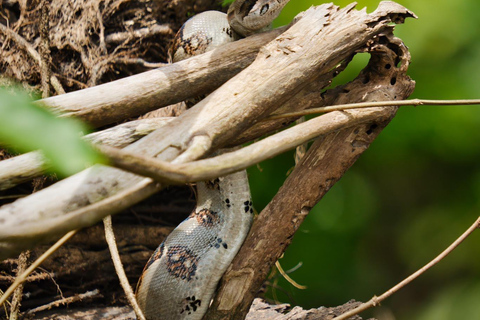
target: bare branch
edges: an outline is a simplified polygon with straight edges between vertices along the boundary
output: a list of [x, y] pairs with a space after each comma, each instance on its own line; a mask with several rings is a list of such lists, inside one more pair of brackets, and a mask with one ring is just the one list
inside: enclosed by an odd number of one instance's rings
[[51, 108], [64, 116], [73, 116], [88, 122], [94, 126], [101, 126], [135, 116], [197, 96], [211, 92], [250, 64], [255, 58], [260, 47], [280, 34], [285, 29], [279, 29], [260, 34], [231, 43], [204, 54], [167, 66], [97, 86], [41, 100], [37, 102]]
[[[203, 156], [231, 142], [247, 129], [291, 98], [310, 82], [322, 75], [328, 73], [344, 60], [368, 43], [375, 45], [375, 41], [381, 34], [392, 30], [391, 20], [399, 21], [414, 14], [399, 5], [386, 2], [375, 13], [367, 14], [363, 11], [354, 11], [352, 6], [342, 9], [329, 4], [310, 9], [288, 30], [262, 49], [254, 62], [247, 68], [192, 108], [173, 120], [168, 124], [129, 146], [125, 149], [140, 155], [155, 157], [164, 161], [173, 161], [183, 153], [190, 156], [179, 158], [190, 161], [197, 157]], [[0, 258], [10, 255], [19, 250], [33, 246], [59, 233], [92, 224], [106, 216], [140, 201], [160, 189], [161, 185], [153, 183], [151, 179], [145, 178], [105, 166], [95, 166], [36, 193], [0, 208], [0, 223], [4, 226], [0, 230]], [[189, 59], [168, 67], [170, 71], [179, 71], [178, 76], [185, 76], [180, 67], [187, 67], [190, 63], [203, 61], [214, 69], [219, 52], [234, 52], [225, 46], [225, 51], [216, 50], [201, 57]], [[134, 100], [141, 105], [153, 98], [155, 90], [148, 81], [148, 71], [136, 80], [146, 90], [147, 100]], [[374, 87], [366, 94], [367, 84], [360, 89], [367, 100], [384, 93]], [[205, 149], [198, 148], [193, 154], [188, 150], [194, 141], [202, 138]], [[87, 89], [77, 97], [91, 106], [93, 95], [88, 94]], [[134, 87], [130, 81], [125, 81], [113, 91], [117, 95], [126, 91], [124, 86]], [[98, 86], [95, 91], [107, 95], [103, 86]], [[164, 74], [163, 69], [153, 71], [158, 75]], [[342, 94], [336, 103], [341, 103]], [[263, 36], [259, 35], [241, 41]], [[201, 79], [205, 84], [209, 80]], [[101, 95], [95, 98], [103, 99]]]
[[[385, 108], [360, 109], [338, 112], [348, 117], [363, 113], [367, 110], [378, 110], [378, 114], [361, 123], [334, 131], [316, 140], [301, 162], [289, 176], [275, 197], [259, 215], [242, 247], [221, 281], [219, 291], [207, 315], [207, 319], [243, 319], [260, 287], [274, 264], [289, 244], [295, 232], [310, 210], [367, 148], [395, 114], [397, 108], [387, 107]], [[384, 46], [375, 46], [370, 63], [353, 82], [330, 90], [325, 96], [327, 101], [334, 97], [336, 101], [328, 101], [333, 105], [351, 101], [371, 101], [403, 99], [410, 95], [414, 87], [414, 82], [406, 76], [409, 56], [402, 43], [389, 35], [385, 35], [390, 43]], [[406, 63], [399, 67], [384, 68], [385, 65], [395, 66], [395, 60], [404, 58]], [[394, 86], [390, 83], [393, 76], [397, 80]], [[365, 89], [365, 85], [371, 86], [372, 90]], [[331, 94], [335, 92], [342, 94]]]
[[458, 239], [456, 239], [453, 243], [434, 259], [411, 275], [384, 293], [380, 297], [375, 296], [369, 301], [360, 305], [354, 309], [347, 312], [334, 319], [339, 320], [346, 320], [353, 316], [358, 314], [370, 308], [379, 305], [383, 301], [410, 283], [422, 274], [442, 260], [464, 241], [464, 240], [478, 228], [480, 228], [480, 216]]
[[74, 302], [97, 297], [101, 297], [102, 295], [100, 294], [98, 289], [94, 289], [96, 290], [88, 291], [86, 292], [81, 294], [77, 294], [71, 297], [63, 298], [41, 306], [28, 310], [27, 314], [33, 314], [56, 307], [63, 305], [67, 305]]
[[110, 34], [105, 38], [105, 42], [110, 44], [115, 43], [121, 43], [129, 39], [142, 38], [149, 37], [157, 35], [166, 35], [173, 34], [173, 30], [171, 28], [169, 24], [158, 25], [156, 24], [149, 27], [135, 30], [131, 31], [119, 32]]
[[353, 126], [371, 119], [382, 116], [384, 110], [377, 108], [371, 108], [360, 113], [342, 112], [334, 112], [318, 117], [297, 125], [252, 144], [241, 149], [219, 155], [219, 156], [182, 164], [174, 164], [169, 162], [157, 160], [153, 158], [140, 156], [133, 153], [105, 146], [96, 147], [107, 156], [115, 166], [133, 173], [153, 178], [158, 181], [170, 184], [180, 184], [208, 180], [244, 169], [280, 154], [318, 137], [343, 128]]
[[411, 106], [434, 105], [440, 106], [463, 105], [480, 105], [480, 99], [451, 100], [439, 100], [417, 99], [410, 99], [412, 100], [392, 101], [378, 101], [355, 103], [343, 104], [332, 106], [321, 107], [295, 112], [276, 114], [263, 119], [262, 121], [266, 121], [278, 119], [294, 118], [307, 115], [311, 115], [335, 111], [362, 108], [380, 107], [397, 106]]
[[116, 243], [115, 236], [113, 228], [111, 216], [108, 216], [103, 219], [105, 232], [105, 238], [107, 242], [113, 263], [118, 277], [121, 285], [130, 304], [134, 310], [138, 320], [145, 320], [145, 317], [138, 304], [136, 300], [132, 289], [128, 281], [118, 250]]
[[[112, 128], [86, 135], [84, 138], [96, 144], [103, 144], [122, 148], [136, 141], [142, 137], [152, 132], [172, 120], [172, 118], [151, 118], [133, 121], [121, 124]], [[24, 154], [4, 160], [0, 161], [0, 190], [5, 190], [44, 174], [50, 167], [41, 152], [37, 151]]]

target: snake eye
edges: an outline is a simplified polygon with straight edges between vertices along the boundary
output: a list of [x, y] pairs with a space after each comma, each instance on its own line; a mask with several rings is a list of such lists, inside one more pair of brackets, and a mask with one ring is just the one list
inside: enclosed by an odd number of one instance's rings
[[260, 11], [260, 15], [264, 15], [269, 9], [269, 5], [268, 4], [264, 4], [266, 5], [263, 5]]

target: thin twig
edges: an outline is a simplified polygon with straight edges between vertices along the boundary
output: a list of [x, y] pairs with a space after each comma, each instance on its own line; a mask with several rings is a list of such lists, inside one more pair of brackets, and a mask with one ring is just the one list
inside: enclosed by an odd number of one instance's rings
[[167, 63], [155, 62], [148, 62], [141, 58], [130, 58], [124, 57], [122, 58], [115, 58], [111, 61], [114, 63], [131, 64], [136, 64], [146, 68], [159, 68], [164, 66], [168, 64]]
[[337, 320], [345, 320], [366, 310], [370, 308], [378, 305], [384, 300], [392, 295], [411, 282], [430, 268], [439, 262], [443, 259], [449, 254], [469, 236], [475, 229], [480, 228], [480, 215], [477, 220], [454, 242], [446, 249], [434, 259], [411, 275], [384, 293], [380, 297], [375, 296], [369, 301], [360, 305], [356, 308], [349, 311], [334, 319]]
[[32, 264], [27, 270], [17, 277], [13, 284], [10, 286], [0, 298], [0, 307], [7, 300], [14, 291], [20, 284], [24, 283], [28, 276], [42, 263], [53, 253], [74, 235], [78, 230], [72, 230], [66, 234], [52, 246], [35, 261]]
[[[12, 299], [10, 314], [10, 320], [14, 320], [18, 319], [19, 312], [23, 295], [23, 284], [20, 284], [14, 292]], [[20, 275], [24, 272], [27, 267], [28, 259], [30, 256], [30, 251], [23, 251], [19, 256], [17, 265], [16, 276]]]
[[[39, 274], [32, 275], [28, 277], [25, 281], [26, 282], [33, 282], [43, 280], [50, 278], [50, 275], [47, 273], [37, 273]], [[10, 275], [0, 275], [0, 282], [7, 282], [12, 283], [15, 281], [15, 277]]]
[[99, 45], [102, 54], [105, 55], [108, 53], [105, 41], [105, 28], [102, 14], [103, 14], [102, 10], [100, 8], [100, 3], [99, 1], [94, 4], [96, 10], [98, 23], [99, 25], [99, 37], [100, 47]]
[[[3, 307], [5, 315], [8, 315], [8, 306], [12, 307], [11, 306], [11, 304], [8, 300], [7, 303], [3, 305]], [[0, 298], [4, 293], [0, 288]]]
[[399, 106], [409, 106], [432, 105], [439, 105], [443, 106], [454, 105], [480, 105], [480, 99], [445, 100], [412, 99], [410, 100], [400, 100], [386, 101], [366, 102], [345, 104], [307, 109], [300, 111], [269, 116], [260, 121], [264, 121], [287, 118], [293, 118], [308, 115], [312, 115], [334, 111], [362, 108], [376, 107]]
[[146, 320], [136, 300], [132, 289], [128, 281], [118, 250], [113, 229], [111, 216], [106, 216], [103, 220], [105, 232], [105, 236], [111, 255], [114, 266], [122, 287], [130, 304], [134, 310], [138, 320]]
[[40, 28], [40, 42], [39, 51], [42, 62], [40, 65], [42, 93], [42, 98], [46, 98], [50, 96], [50, 83], [51, 71], [49, 65], [51, 60], [50, 51], [50, 46], [49, 33], [50, 29], [49, 22], [50, 0], [43, 0], [41, 5]]
[[94, 290], [85, 292], [86, 293], [79, 294], [69, 297], [60, 299], [41, 306], [35, 308], [28, 311], [27, 314], [33, 314], [41, 311], [48, 310], [54, 307], [57, 307], [63, 305], [67, 305], [74, 302], [83, 300], [89, 298], [101, 297], [101, 293], [100, 295], [98, 288]]
[[174, 32], [168, 24], [163, 25], [154, 25], [147, 28], [144, 28], [131, 31], [119, 32], [110, 34], [104, 39], [108, 43], [120, 43], [130, 39], [143, 38], [159, 35], [168, 35]]
[[[365, 113], [360, 116], [355, 116], [343, 114], [329, 114], [317, 117], [275, 134], [241, 149], [211, 158], [180, 164], [163, 161], [149, 157], [137, 155], [131, 152], [106, 146], [96, 146], [110, 160], [112, 165], [137, 174], [147, 176], [159, 181], [174, 184], [179, 184], [206, 180], [239, 171], [289, 150], [301, 144], [328, 133], [346, 126], [353, 126], [372, 117], [371, 113]], [[181, 156], [183, 160], [188, 157], [189, 152], [185, 152]], [[200, 144], [204, 136], [195, 136]], [[199, 151], [192, 147], [192, 152]], [[372, 113], [378, 112], [373, 110]]]
[[281, 266], [280, 262], [277, 260], [275, 263], [275, 265], [278, 270], [283, 277], [291, 284], [298, 289], [307, 289], [307, 286], [301, 285], [299, 284], [294, 280], [285, 272]]
[[[298, 289], [307, 289], [307, 286], [301, 285], [299, 284], [290, 277], [287, 272], [284, 271], [278, 259], [275, 263], [275, 265], [277, 269], [284, 278], [286, 280], [292, 285]], [[307, 148], [307, 144], [305, 143], [296, 147], [294, 157], [295, 162], [295, 166], [303, 159], [306, 154]], [[297, 125], [302, 123], [305, 122], [305, 117], [300, 117], [296, 122]]]

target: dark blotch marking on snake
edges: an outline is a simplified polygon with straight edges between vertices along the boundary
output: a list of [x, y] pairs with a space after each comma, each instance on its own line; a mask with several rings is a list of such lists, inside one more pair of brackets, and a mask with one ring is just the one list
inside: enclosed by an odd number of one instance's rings
[[226, 242], [224, 242], [222, 238], [218, 237], [217, 237], [215, 241], [209, 246], [214, 247], [217, 249], [218, 249], [222, 246], [224, 249], [228, 249], [228, 246]]
[[234, 32], [231, 28], [227, 27], [228, 28], [223, 28], [223, 30], [222, 31], [226, 33], [229, 37], [233, 39], [235, 38], [234, 33]]
[[[185, 25], [181, 25], [183, 26], [178, 30], [177, 34], [174, 39], [173, 45], [171, 47], [169, 51], [169, 55], [170, 59], [173, 59], [174, 54], [181, 46], [182, 48], [183, 40], [182, 42]], [[171, 63], [172, 63], [172, 61], [168, 61]]]
[[246, 214], [248, 212], [253, 213], [252, 202], [253, 201], [248, 200], [244, 202], [244, 208]]
[[230, 208], [231, 206], [230, 199], [228, 198], [226, 198], [225, 201], [227, 208]]
[[144, 269], [144, 271], [152, 264], [157, 260], [158, 260], [163, 256], [164, 248], [164, 243], [162, 243], [154, 252], [148, 261]]
[[205, 181], [205, 186], [209, 189], [214, 190], [218, 190], [220, 189], [219, 184], [219, 178], [215, 178], [217, 179]]
[[196, 298], [195, 296], [191, 296], [184, 299], [184, 303], [185, 305], [181, 311], [180, 314], [184, 313], [182, 312], [186, 312], [190, 315], [193, 312], [197, 311], [197, 308], [201, 306], [201, 300]]
[[198, 224], [205, 227], [213, 227], [217, 225], [220, 221], [220, 219], [217, 212], [209, 210], [205, 208], [203, 209], [202, 209], [198, 212], [194, 212], [188, 217], [190, 218], [194, 218], [196, 219]]
[[190, 250], [185, 246], [173, 246], [168, 249], [166, 253], [167, 257], [167, 269], [170, 274], [175, 277], [180, 279], [189, 281], [193, 279], [197, 270], [198, 260], [197, 256]]
[[148, 268], [156, 261], [160, 259], [163, 255], [164, 251], [164, 243], [163, 243], [158, 247], [157, 248], [149, 259], [143, 270], [142, 275], [139, 280], [137, 286], [137, 292], [139, 287], [140, 287], [143, 280], [143, 275]]

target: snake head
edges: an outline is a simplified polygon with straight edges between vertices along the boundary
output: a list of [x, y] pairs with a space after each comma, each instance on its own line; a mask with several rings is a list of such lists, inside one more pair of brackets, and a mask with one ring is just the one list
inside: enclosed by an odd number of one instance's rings
[[243, 36], [247, 36], [260, 31], [266, 30], [272, 22], [280, 13], [283, 8], [288, 2], [290, 0], [236, 0], [230, 7], [227, 14], [230, 25], [236, 32]]

